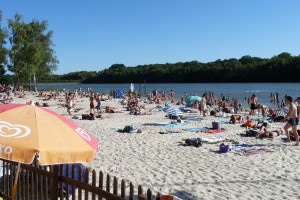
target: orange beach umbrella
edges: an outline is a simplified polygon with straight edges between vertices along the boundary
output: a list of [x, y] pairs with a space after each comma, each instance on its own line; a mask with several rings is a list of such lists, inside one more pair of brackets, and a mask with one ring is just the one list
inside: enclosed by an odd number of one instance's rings
[[71, 120], [55, 112], [45, 108], [24, 104], [5, 104], [0, 106], [0, 158], [26, 164], [31, 164], [38, 153], [39, 157], [39, 161], [40, 165], [47, 165], [73, 163], [77, 163], [92, 162], [96, 153], [99, 151], [98, 146], [98, 141], [90, 134]]

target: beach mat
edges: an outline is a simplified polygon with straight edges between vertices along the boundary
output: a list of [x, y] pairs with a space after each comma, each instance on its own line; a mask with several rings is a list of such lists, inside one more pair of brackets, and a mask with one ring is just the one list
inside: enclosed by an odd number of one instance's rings
[[207, 127], [203, 127], [199, 128], [187, 128], [183, 129], [184, 131], [195, 132], [199, 132], [203, 130], [209, 130], [209, 128]]
[[210, 129], [208, 130], [203, 130], [199, 131], [202, 133], [213, 134], [222, 133], [228, 131], [225, 129], [218, 129], [220, 130], [216, 129]]

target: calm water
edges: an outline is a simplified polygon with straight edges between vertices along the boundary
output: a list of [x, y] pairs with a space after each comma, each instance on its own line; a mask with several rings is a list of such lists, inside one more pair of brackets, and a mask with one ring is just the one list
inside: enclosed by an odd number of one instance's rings
[[[164, 90], [168, 95], [172, 89], [175, 93], [176, 99], [180, 99], [181, 95], [182, 97], [186, 91], [190, 95], [194, 94], [200, 96], [206, 91], [214, 92], [215, 96], [219, 97], [222, 92], [226, 97], [234, 98], [233, 97], [238, 98], [240, 103], [242, 103], [245, 107], [248, 103], [244, 101], [245, 97], [249, 97], [253, 94], [257, 95], [261, 103], [271, 107], [275, 107], [275, 105], [270, 102], [271, 98], [269, 94], [278, 92], [280, 100], [286, 94], [291, 96], [294, 98], [300, 96], [300, 83], [212, 83], [174, 84], [144, 84], [134, 83], [134, 90], [140, 93], [144, 94], [149, 93], [155, 89], [158, 91]], [[39, 84], [38, 87], [39, 90], [44, 89], [58, 89], [60, 90], [65, 89], [71, 91], [76, 88], [80, 88], [85, 92], [89, 86], [93, 91], [103, 93], [108, 93], [114, 89], [119, 89], [125, 93], [129, 91], [130, 87], [130, 83], [126, 84]]]

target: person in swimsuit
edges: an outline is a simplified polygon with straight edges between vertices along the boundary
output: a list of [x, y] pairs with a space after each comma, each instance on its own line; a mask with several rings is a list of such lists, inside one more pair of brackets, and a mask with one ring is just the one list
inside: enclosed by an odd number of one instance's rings
[[266, 130], [268, 129], [264, 126], [263, 125], [260, 129], [260, 130], [256, 136], [256, 138], [271, 138], [275, 139], [274, 138], [283, 134], [283, 130], [280, 128], [277, 130], [272, 131]]
[[250, 108], [249, 116], [250, 115], [254, 115], [254, 110], [259, 108], [257, 107], [259, 103], [258, 100], [257, 96], [254, 94], [253, 94], [249, 100]]
[[206, 116], [207, 108], [207, 93], [204, 93], [201, 100], [201, 108], [203, 115], [204, 118]]
[[229, 122], [230, 124], [241, 123], [245, 123], [245, 121], [244, 116], [238, 115], [231, 115]]
[[297, 111], [298, 119], [300, 119], [300, 97], [298, 97], [296, 98], [297, 106]]
[[296, 140], [296, 142], [295, 146], [299, 146], [299, 137], [297, 133], [297, 126], [299, 121], [297, 113], [297, 107], [293, 102], [293, 98], [290, 96], [286, 96], [285, 99], [286, 104], [289, 106], [289, 110], [287, 115], [280, 121], [283, 121], [288, 120], [288, 121], [284, 127], [285, 133], [286, 131], [287, 138], [287, 142], [291, 142], [291, 141], [288, 129], [292, 127], [292, 132]]

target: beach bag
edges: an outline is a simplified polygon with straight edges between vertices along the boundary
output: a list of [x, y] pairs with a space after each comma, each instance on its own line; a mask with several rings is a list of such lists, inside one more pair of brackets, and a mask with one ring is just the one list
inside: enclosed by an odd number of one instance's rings
[[202, 145], [202, 141], [201, 138], [189, 138], [191, 139], [186, 139], [185, 142], [188, 146], [192, 146], [199, 147]]
[[212, 122], [212, 128], [216, 130], [220, 130], [220, 123], [218, 122]]
[[82, 114], [82, 119], [85, 120], [89, 119], [90, 115], [88, 114]]
[[220, 143], [219, 149], [220, 153], [226, 153], [230, 151], [230, 146], [229, 145], [225, 145], [223, 142], [221, 145]]

